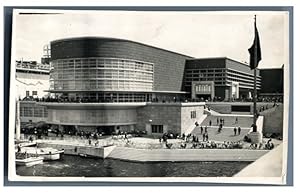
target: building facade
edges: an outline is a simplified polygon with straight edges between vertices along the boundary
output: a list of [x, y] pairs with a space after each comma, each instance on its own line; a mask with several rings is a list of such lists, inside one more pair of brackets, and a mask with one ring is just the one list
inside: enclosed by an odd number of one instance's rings
[[[48, 91], [56, 97], [50, 102], [44, 102], [38, 103], [48, 108], [48, 116], [47, 123], [57, 126], [60, 130], [70, 126], [77, 130], [85, 130], [102, 132], [108, 134], [117, 130], [123, 131], [140, 130], [144, 130], [149, 127], [153, 127], [153, 131], [148, 129], [149, 134], [162, 133], [172, 129], [178, 133], [182, 132], [177, 124], [176, 130], [161, 120], [155, 122], [155, 126], [151, 126], [146, 120], [150, 118], [139, 116], [153, 103], [161, 104], [184, 100], [184, 96], [188, 93], [182, 90], [184, 74], [184, 67], [185, 61], [191, 57], [154, 47], [127, 40], [108, 38], [84, 37], [58, 40], [51, 42], [51, 57], [50, 80], [50, 87]], [[162, 111], [166, 115], [170, 113], [170, 110], [156, 108], [149, 111], [154, 114], [158, 114]], [[189, 124], [195, 124], [192, 120]], [[180, 106], [179, 109], [187, 107]]]
[[182, 85], [184, 73], [184, 66], [185, 60], [191, 57], [154, 47], [131, 41], [111, 38], [99, 38], [88, 37], [84, 38], [75, 38], [58, 40], [51, 42], [51, 53], [50, 92], [64, 95], [71, 100], [81, 98], [105, 102], [111, 101], [118, 102], [130, 102], [150, 101], [155, 99], [162, 100], [169, 100], [186, 93], [182, 89]]
[[34, 61], [16, 61], [16, 86], [17, 94], [16, 98], [19, 99], [24, 99], [25, 97], [30, 98], [40, 98], [44, 97], [49, 93], [45, 92], [45, 91], [49, 89], [50, 84], [49, 83], [49, 65], [44, 65], [38, 64]]
[[283, 88], [284, 78], [284, 66], [282, 66], [282, 68], [262, 69], [260, 69], [261, 77], [262, 77], [261, 82], [261, 90], [259, 94], [260, 97], [265, 98], [283, 98], [284, 86]]
[[[51, 42], [49, 46], [45, 47], [47, 53], [45, 58], [50, 58], [50, 69], [44, 78], [38, 78], [49, 82], [41, 89], [48, 92], [47, 96], [41, 100], [42, 94], [37, 101], [21, 101], [20, 106], [21, 121], [29, 122], [44, 121], [63, 132], [67, 130], [98, 132], [105, 134], [110, 134], [117, 131], [132, 131], [136, 130], [145, 131], [151, 135], [158, 135], [169, 132], [181, 134], [191, 130], [197, 121], [202, 117], [205, 103], [200, 102], [194, 103], [190, 100], [207, 99], [215, 99], [226, 100], [242, 98], [250, 98], [253, 90], [253, 73], [247, 65], [227, 58], [209, 58], [199, 59], [136, 42], [121, 39], [94, 37], [82, 37], [57, 40]], [[258, 71], [257, 84], [258, 91], [261, 87], [261, 78]], [[31, 79], [28, 75], [25, 79]], [[33, 88], [37, 88], [35, 83]]]
[[[186, 92], [191, 92], [192, 99], [200, 99], [200, 98], [213, 100], [214, 98], [219, 100], [223, 100], [242, 99], [252, 98], [251, 94], [253, 91], [254, 85], [253, 87], [254, 79], [253, 70], [250, 70], [249, 66], [240, 62], [224, 57], [219, 58], [212, 58], [190, 59], [186, 61], [185, 69], [184, 88]], [[257, 90], [261, 90], [261, 77], [257, 69]], [[202, 90], [196, 89], [198, 83], [202, 83]]]

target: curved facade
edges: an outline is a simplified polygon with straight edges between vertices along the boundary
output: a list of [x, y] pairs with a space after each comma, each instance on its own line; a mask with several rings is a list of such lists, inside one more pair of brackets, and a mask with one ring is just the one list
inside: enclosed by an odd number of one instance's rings
[[44, 103], [48, 110], [48, 123], [54, 125], [59, 125], [60, 128], [67, 128], [74, 127], [80, 130], [90, 130], [107, 131], [141, 129], [146, 128], [135, 128], [141, 120], [138, 120], [138, 112], [141, 113], [147, 102], [156, 101], [166, 101], [177, 100], [186, 93], [182, 91], [182, 86], [185, 61], [190, 57], [169, 51], [135, 42], [127, 40], [109, 38], [87, 37], [75, 38], [57, 40], [51, 42], [50, 92], [55, 94], [59, 100], [55, 101], [59, 103]]
[[127, 59], [98, 57], [90, 57], [88, 58], [64, 59], [59, 59], [52, 61], [51, 82], [51, 89], [58, 91], [84, 91], [88, 90], [111, 91], [153, 91], [153, 63], [146, 62]]
[[191, 57], [139, 43], [127, 40], [110, 38], [88, 37], [74, 38], [51, 41], [51, 62], [52, 66], [51, 77], [51, 88], [53, 91], [76, 90], [91, 90], [106, 91], [110, 90], [123, 91], [164, 91], [181, 92], [184, 70], [185, 61]]

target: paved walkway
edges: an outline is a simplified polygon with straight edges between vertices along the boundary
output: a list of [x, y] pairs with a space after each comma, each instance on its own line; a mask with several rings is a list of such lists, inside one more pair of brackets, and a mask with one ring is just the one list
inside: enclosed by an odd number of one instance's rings
[[[217, 126], [213, 126], [209, 127], [208, 125], [208, 129], [207, 129], [209, 137], [209, 140], [216, 141], [230, 141], [235, 142], [243, 140], [244, 136], [251, 130], [248, 128], [241, 128], [241, 132], [240, 135], [234, 135], [233, 127], [227, 127], [222, 129], [221, 133], [218, 132], [218, 128]], [[200, 127], [196, 127], [191, 133], [198, 136], [200, 141], [203, 138], [201, 132]], [[203, 129], [204, 131], [204, 126]]]
[[236, 173], [235, 177], [280, 177], [284, 174], [282, 172], [283, 154], [283, 144], [280, 144], [280, 145], [265, 155], [260, 158], [256, 161], [245, 168], [237, 174]]
[[269, 151], [265, 150], [259, 150], [237, 149], [151, 149], [153, 150], [145, 149], [138, 149], [123, 147], [116, 147], [110, 154], [108, 157], [109, 158], [124, 160], [142, 162], [152, 162], [175, 161], [233, 161], [254, 161]]

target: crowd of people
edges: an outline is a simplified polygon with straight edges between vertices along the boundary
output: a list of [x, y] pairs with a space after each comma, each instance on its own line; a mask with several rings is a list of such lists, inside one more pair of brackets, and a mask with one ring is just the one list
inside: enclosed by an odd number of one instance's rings
[[[52, 97], [48, 96], [39, 98], [40, 97], [27, 96], [22, 99], [19, 100], [26, 101], [47, 102], [78, 103], [93, 103], [114, 102], [118, 102], [113, 97], [113, 96], [105, 98], [98, 98], [82, 97], [70, 98], [67, 96], [56, 96]], [[207, 99], [205, 98], [193, 99], [182, 97], [178, 97], [162, 98], [154, 97], [149, 101], [147, 102], [160, 103], [158, 102], [167, 103], [188, 102], [253, 102], [253, 99], [241, 98], [224, 100], [223, 98], [219, 97], [214, 97], [213, 99], [209, 98]], [[257, 97], [257, 102], [282, 103], [284, 98], [280, 97]], [[209, 111], [211, 109], [207, 106]]]

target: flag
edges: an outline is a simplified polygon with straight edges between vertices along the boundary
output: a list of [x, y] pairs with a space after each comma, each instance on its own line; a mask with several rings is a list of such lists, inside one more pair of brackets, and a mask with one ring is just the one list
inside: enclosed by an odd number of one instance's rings
[[259, 35], [256, 25], [256, 18], [254, 23], [255, 33], [255, 37], [253, 43], [253, 45], [248, 50], [250, 54], [250, 67], [251, 69], [255, 69], [258, 65], [258, 64], [261, 59], [261, 51], [260, 44]]

